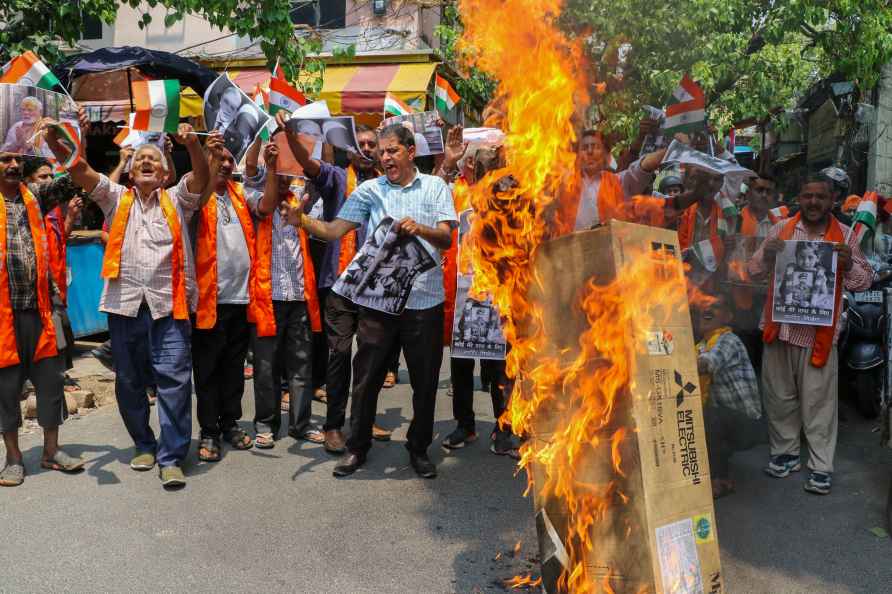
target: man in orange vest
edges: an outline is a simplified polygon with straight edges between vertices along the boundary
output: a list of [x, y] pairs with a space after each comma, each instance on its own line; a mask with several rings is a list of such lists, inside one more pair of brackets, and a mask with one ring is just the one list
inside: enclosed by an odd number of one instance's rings
[[18, 431], [21, 424], [20, 397], [25, 380], [30, 379], [36, 390], [37, 416], [44, 433], [44, 443], [41, 466], [48, 469], [72, 472], [82, 469], [84, 462], [67, 454], [58, 447], [59, 427], [67, 415], [63, 389], [64, 366], [57, 349], [56, 332], [52, 319], [52, 294], [54, 289], [50, 272], [43, 212], [45, 205], [41, 205], [23, 182], [23, 159], [10, 153], [0, 153], [0, 242], [0, 364], [0, 427], [6, 450], [5, 464], [0, 471], [0, 486], [18, 486], [24, 481], [25, 469], [18, 439]]
[[[443, 354], [443, 313], [444, 291], [440, 251], [450, 248], [452, 228], [458, 223], [449, 188], [441, 178], [419, 173], [414, 164], [415, 149], [414, 136], [404, 125], [385, 127], [378, 135], [380, 157], [385, 176], [365, 182], [347, 200], [335, 220], [328, 222], [308, 218], [298, 206], [285, 208], [289, 222], [331, 242], [363, 224], [374, 230], [386, 216], [394, 220], [399, 233], [417, 236], [437, 265], [416, 278], [411, 288], [405, 310], [400, 315], [392, 315], [360, 306], [357, 336], [358, 350], [354, 359], [354, 374], [351, 410], [351, 430], [346, 453], [333, 471], [337, 477], [351, 474], [364, 464], [371, 442], [378, 397], [387, 369], [392, 348], [398, 344], [406, 358], [412, 385], [414, 416], [408, 432], [407, 443], [411, 464], [420, 477], [434, 478], [437, 470], [426, 453], [433, 439], [434, 408], [440, 367]], [[343, 290], [338, 281], [332, 289], [336, 294]]]
[[299, 199], [291, 191], [292, 176], [275, 174], [278, 155], [277, 145], [270, 143], [264, 149], [265, 171], [259, 175], [264, 184], [264, 193], [249, 196], [247, 202], [255, 220], [255, 259], [251, 284], [251, 304], [248, 318], [253, 324], [252, 333], [255, 409], [255, 445], [263, 450], [274, 447], [280, 429], [282, 394], [280, 380], [283, 376], [289, 387], [290, 398], [288, 434], [293, 438], [323, 444], [323, 433], [311, 424], [312, 384], [312, 332], [321, 332], [321, 319], [316, 286], [316, 275], [310, 255], [308, 235], [285, 222], [278, 211], [283, 203], [297, 205]]
[[250, 341], [248, 310], [250, 299], [249, 281], [253, 263], [255, 243], [254, 225], [246, 200], [254, 193], [231, 179], [236, 164], [232, 155], [225, 147], [220, 158], [211, 155], [210, 167], [213, 183], [213, 195], [199, 212], [195, 238], [196, 278], [199, 296], [198, 307], [193, 325], [192, 350], [200, 439], [198, 456], [201, 461], [214, 462], [221, 460], [221, 439], [238, 451], [252, 448], [253, 439], [237, 425], [242, 413], [245, 378], [242, 367]]
[[[188, 451], [191, 439], [191, 412], [192, 372], [190, 311], [194, 311], [197, 304], [193, 259], [187, 227], [193, 215], [202, 205], [202, 196], [210, 182], [207, 158], [190, 126], [180, 123], [177, 140], [187, 148], [193, 171], [168, 190], [164, 188], [167, 176], [165, 156], [158, 146], [145, 143], [134, 151], [130, 171], [131, 189], [111, 182], [107, 176], [97, 173], [78, 155], [68, 169], [73, 181], [87, 192], [111, 222], [101, 275], [106, 279], [99, 310], [107, 313], [116, 375], [116, 395], [122, 420], [135, 443], [135, 453], [129, 465], [136, 471], [149, 471], [158, 463], [162, 484], [166, 489], [185, 486], [185, 477], [180, 466]], [[154, 377], [158, 385], [157, 398], [160, 436], [158, 440], [149, 425], [149, 406], [145, 390]], [[69, 153], [58, 141], [54, 127], [47, 130], [47, 141], [61, 163], [67, 159]], [[222, 150], [222, 138], [216, 133], [208, 136], [207, 147], [212, 152]]]
[[[843, 287], [850, 291], [866, 290], [871, 284], [872, 270], [862, 254], [855, 234], [831, 214], [834, 205], [829, 180], [821, 176], [811, 176], [801, 188], [798, 199], [800, 210], [796, 216], [780, 221], [771, 228], [765, 240], [748, 263], [749, 273], [755, 278], [768, 278], [769, 291], [761, 323], [765, 345], [762, 367], [762, 383], [764, 387], [764, 405], [769, 427], [770, 461], [764, 472], [779, 479], [800, 470], [800, 433], [804, 433], [808, 444], [810, 476], [804, 486], [806, 491], [818, 494], [830, 493], [838, 426], [838, 368], [837, 343], [840, 331], [841, 295]], [[831, 326], [779, 323], [772, 321], [775, 258], [789, 240], [832, 242], [837, 256], [833, 320]]]

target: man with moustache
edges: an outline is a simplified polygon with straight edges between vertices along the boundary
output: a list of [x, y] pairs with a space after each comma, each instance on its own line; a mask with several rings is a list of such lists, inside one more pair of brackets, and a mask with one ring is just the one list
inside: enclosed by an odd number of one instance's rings
[[3, 199], [0, 205], [0, 272], [0, 393], [0, 427], [6, 451], [5, 463], [0, 472], [0, 486], [19, 486], [24, 481], [25, 469], [17, 432], [21, 425], [20, 396], [25, 379], [30, 380], [35, 387], [38, 422], [44, 433], [44, 445], [40, 463], [43, 468], [75, 473], [83, 468], [83, 461], [67, 454], [59, 448], [59, 428], [67, 415], [63, 389], [64, 365], [57, 349], [55, 328], [52, 319], [52, 298], [56, 291], [51, 277], [47, 247], [47, 232], [43, 218], [46, 210], [55, 205], [41, 204], [24, 183], [22, 157], [3, 151], [0, 155], [0, 193]]
[[[116, 395], [122, 420], [135, 443], [135, 453], [130, 462], [131, 469], [148, 472], [158, 463], [162, 485], [166, 488], [185, 487], [185, 477], [181, 468], [191, 441], [191, 412], [192, 372], [190, 311], [194, 311], [197, 304], [194, 269], [187, 227], [194, 213], [202, 206], [201, 199], [210, 181], [207, 159], [190, 125], [180, 124], [177, 140], [187, 148], [193, 171], [168, 191], [164, 186], [167, 176], [165, 156], [160, 148], [148, 143], [134, 150], [130, 173], [132, 189], [111, 182], [108, 177], [93, 170], [79, 155], [68, 169], [72, 180], [86, 191], [111, 222], [101, 275], [106, 279], [99, 310], [107, 313], [116, 375]], [[146, 398], [146, 388], [154, 378], [157, 382], [157, 396], [160, 436], [158, 440], [149, 425], [149, 404]], [[68, 151], [59, 143], [55, 129], [49, 126], [46, 137], [59, 162], [64, 162]], [[219, 133], [212, 133], [207, 140], [208, 151], [219, 151], [223, 145]]]

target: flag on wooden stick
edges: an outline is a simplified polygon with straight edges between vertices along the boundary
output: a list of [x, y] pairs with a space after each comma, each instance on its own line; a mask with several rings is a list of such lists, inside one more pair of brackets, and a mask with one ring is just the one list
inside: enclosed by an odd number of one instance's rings
[[180, 109], [180, 84], [178, 80], [155, 80], [151, 81], [133, 81], [131, 86], [135, 111], [132, 128], [136, 130], [166, 132], [176, 133], [178, 128]]

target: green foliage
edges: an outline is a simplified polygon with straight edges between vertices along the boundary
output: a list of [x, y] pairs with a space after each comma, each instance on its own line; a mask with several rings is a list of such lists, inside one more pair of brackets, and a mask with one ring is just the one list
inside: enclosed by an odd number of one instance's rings
[[650, 0], [615, 0], [609, 3], [586, 0], [569, 0], [560, 20], [570, 34], [585, 40], [593, 64], [592, 81], [607, 81], [610, 91], [599, 106], [597, 115], [616, 130], [631, 134], [642, 114], [641, 105], [663, 106], [685, 72], [690, 72], [707, 94], [711, 122], [722, 128], [739, 119], [767, 117], [773, 108], [788, 107], [816, 80], [834, 71], [857, 83], [863, 91], [877, 83], [882, 65], [892, 59], [892, 9], [885, 0], [695, 0], [661, 3]]
[[477, 68], [466, 64], [467, 56], [461, 56], [457, 46], [463, 30], [460, 15], [455, 5], [446, 5], [443, 11], [441, 21], [435, 32], [440, 42], [440, 49], [446, 62], [453, 65], [463, 77], [456, 81], [455, 90], [463, 98], [484, 104], [489, 102], [496, 87], [496, 82]]
[[[321, 88], [324, 63], [308, 57], [322, 49], [321, 40], [314, 33], [300, 32], [296, 33], [290, 18], [291, 0], [147, 0], [148, 7], [163, 6], [168, 10], [163, 25], [170, 27], [188, 15], [195, 15], [205, 18], [214, 26], [231, 31], [240, 36], [257, 38], [271, 69], [278, 60], [289, 79], [297, 81], [305, 93], [314, 94]], [[0, 22], [6, 25], [0, 28], [0, 58], [4, 61], [26, 50], [33, 50], [49, 64], [54, 64], [64, 58], [59, 42], [75, 45], [82, 34], [84, 16], [97, 17], [107, 24], [114, 23], [121, 2], [117, 0], [81, 0], [74, 2], [63, 0], [4, 0], [0, 5]], [[146, 12], [139, 17], [138, 25], [143, 28], [152, 22], [151, 16]], [[143, 0], [123, 0], [133, 8], [145, 7]]]

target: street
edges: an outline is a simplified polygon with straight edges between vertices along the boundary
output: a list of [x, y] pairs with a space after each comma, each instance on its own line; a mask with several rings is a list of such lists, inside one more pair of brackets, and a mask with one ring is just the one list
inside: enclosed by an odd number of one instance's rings
[[[181, 591], [253, 591], [335, 593], [448, 593], [503, 592], [501, 581], [518, 573], [538, 572], [535, 530], [530, 501], [524, 498], [525, 477], [515, 476], [512, 460], [493, 456], [487, 448], [492, 419], [488, 394], [476, 392], [479, 442], [447, 456], [437, 444], [453, 427], [448, 387], [448, 365], [443, 364], [432, 455], [440, 474], [436, 480], [417, 479], [402, 445], [408, 425], [410, 392], [405, 368], [396, 388], [381, 392], [379, 424], [396, 429], [392, 443], [376, 443], [366, 466], [351, 478], [337, 480], [330, 475], [336, 459], [318, 446], [283, 438], [272, 451], [228, 452], [218, 464], [197, 463], [195, 439], [185, 471], [189, 482], [184, 491], [164, 492], [155, 472], [135, 473], [127, 465], [133, 447], [113, 405], [66, 423], [61, 432], [67, 452], [89, 459], [85, 474], [70, 476], [39, 470], [40, 432], [22, 436], [28, 476], [23, 487], [0, 490], [0, 523], [5, 532], [0, 549], [3, 564], [0, 591], [140, 592]], [[761, 473], [768, 449], [764, 444], [732, 459], [737, 492], [717, 502], [717, 521], [727, 593], [879, 593], [892, 591], [892, 541], [869, 530], [883, 525], [885, 499], [892, 470], [892, 452], [880, 449], [872, 425], [844, 403], [847, 421], [841, 424], [834, 489], [826, 498], [803, 492], [804, 472], [779, 481]], [[244, 418], [253, 416], [249, 382]], [[324, 405], [313, 403], [315, 416], [320, 423]]]

